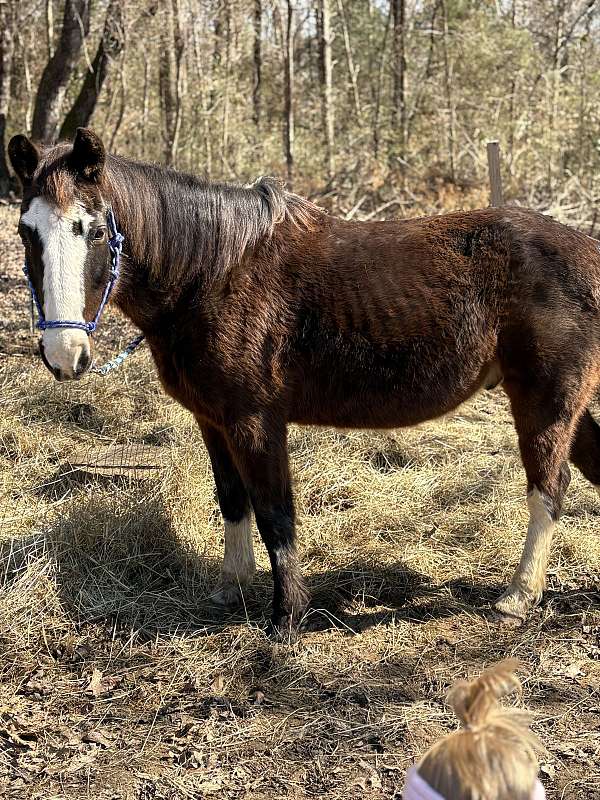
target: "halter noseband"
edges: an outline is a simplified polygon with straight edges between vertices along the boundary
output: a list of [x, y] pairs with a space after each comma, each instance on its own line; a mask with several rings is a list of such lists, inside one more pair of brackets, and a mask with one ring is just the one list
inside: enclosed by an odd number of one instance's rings
[[83, 330], [90, 336], [96, 329], [101, 315], [109, 299], [115, 284], [119, 276], [121, 255], [124, 237], [117, 229], [112, 209], [108, 207], [106, 217], [109, 236], [108, 244], [111, 257], [110, 275], [97, 311], [93, 320], [89, 322], [84, 322], [64, 320], [46, 320], [42, 307], [30, 277], [28, 263], [26, 257], [23, 269], [30, 289], [31, 295], [38, 312], [38, 321], [35, 326], [40, 330], [68, 328]]

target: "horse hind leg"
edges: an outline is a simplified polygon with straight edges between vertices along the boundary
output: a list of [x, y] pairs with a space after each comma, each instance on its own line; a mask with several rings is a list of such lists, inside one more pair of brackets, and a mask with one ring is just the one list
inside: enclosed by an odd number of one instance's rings
[[571, 448], [570, 460], [596, 489], [600, 492], [600, 427], [588, 409], [582, 416], [573, 440]]
[[527, 496], [527, 502], [530, 516], [525, 543], [519, 564], [507, 589], [497, 601], [494, 607], [507, 622], [524, 622], [529, 610], [539, 602], [546, 586], [546, 576], [554, 530], [559, 516], [563, 498], [570, 479], [567, 463], [561, 467], [561, 481], [553, 489], [549, 489], [549, 482], [545, 481], [546, 489], [541, 490], [531, 484]]
[[539, 601], [546, 586], [546, 575], [553, 533], [561, 511], [563, 499], [570, 480], [570, 474], [567, 461], [571, 455], [571, 442], [578, 428], [580, 415], [587, 404], [577, 398], [560, 398], [550, 385], [545, 387], [546, 391], [523, 391], [521, 387], [509, 383], [505, 388], [509, 396], [519, 440], [520, 451], [528, 482], [527, 500], [530, 516], [526, 539], [520, 562], [506, 591], [495, 604], [496, 609], [506, 621], [518, 622], [525, 619], [529, 610]]

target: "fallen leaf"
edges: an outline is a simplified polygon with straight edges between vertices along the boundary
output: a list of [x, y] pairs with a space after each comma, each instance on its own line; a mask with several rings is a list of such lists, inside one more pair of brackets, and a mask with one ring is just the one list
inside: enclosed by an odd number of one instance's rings
[[370, 776], [370, 782], [372, 787], [376, 789], [378, 789], [382, 788], [382, 783], [380, 778], [378, 774], [374, 769]]
[[540, 771], [545, 774], [552, 779], [554, 779], [556, 775], [556, 768], [551, 763], [548, 763], [540, 765]]
[[124, 679], [123, 676], [105, 676], [102, 680], [102, 684], [105, 691], [111, 691], [117, 686], [122, 683]]
[[564, 669], [564, 673], [567, 677], [574, 678], [579, 675], [580, 675], [582, 671], [579, 663], [572, 663]]
[[113, 690], [118, 685], [123, 681], [123, 676], [104, 676], [100, 670], [94, 669], [88, 685], [85, 690], [87, 694], [91, 694], [95, 697], [98, 697]]
[[82, 741], [88, 743], [97, 744], [107, 748], [111, 747], [112, 743], [111, 741], [101, 730], [97, 729], [98, 730], [88, 731], [82, 735]]
[[102, 687], [102, 681], [103, 673], [97, 669], [94, 669], [91, 678], [87, 687], [85, 691], [91, 694], [95, 697], [101, 696], [103, 690]]
[[198, 789], [201, 792], [212, 793], [216, 792], [220, 792], [224, 789], [222, 783], [218, 783], [210, 781], [206, 781], [199, 784]]
[[41, 696], [46, 696], [52, 693], [52, 687], [49, 679], [45, 677], [44, 671], [40, 669], [35, 671], [28, 681], [25, 685], [23, 691], [24, 694], [37, 694]]
[[378, 789], [382, 787], [382, 783], [378, 773], [372, 766], [362, 759], [359, 762], [359, 766], [367, 772], [369, 777], [356, 780], [362, 788], [367, 788], [366, 783], [370, 784], [372, 788]]
[[37, 735], [23, 732], [20, 733], [14, 730], [0, 729], [0, 735], [5, 736], [14, 744], [24, 748], [33, 749], [35, 746], [37, 739]]

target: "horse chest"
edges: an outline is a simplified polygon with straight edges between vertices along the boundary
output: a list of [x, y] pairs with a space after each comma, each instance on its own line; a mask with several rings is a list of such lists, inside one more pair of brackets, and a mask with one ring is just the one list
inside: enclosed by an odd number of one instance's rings
[[167, 394], [192, 412], [197, 413], [199, 388], [193, 378], [189, 364], [189, 359], [183, 349], [162, 341], [151, 343], [151, 349], [161, 383]]
[[199, 351], [185, 343], [168, 347], [155, 345], [152, 350], [157, 369], [163, 388], [169, 395], [197, 417], [201, 417], [215, 424], [221, 424], [229, 409], [237, 407], [244, 398], [240, 397], [239, 372], [233, 376], [225, 367], [218, 355], [206, 350]]

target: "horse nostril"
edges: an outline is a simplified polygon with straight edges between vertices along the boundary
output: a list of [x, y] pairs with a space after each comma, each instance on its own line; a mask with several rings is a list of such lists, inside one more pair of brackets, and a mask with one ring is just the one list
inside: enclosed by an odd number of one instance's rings
[[53, 365], [48, 359], [43, 342], [40, 338], [39, 347], [39, 351], [43, 362], [58, 382], [66, 381], [81, 377], [89, 368], [91, 364], [91, 355], [88, 349], [81, 348], [74, 367], [70, 367], [66, 369]]
[[87, 351], [82, 351], [78, 359], [77, 364], [75, 370], [75, 375], [78, 377], [85, 373], [89, 369], [91, 362], [91, 354]]

